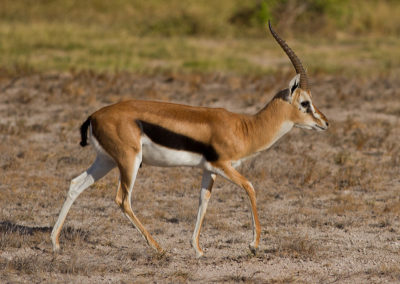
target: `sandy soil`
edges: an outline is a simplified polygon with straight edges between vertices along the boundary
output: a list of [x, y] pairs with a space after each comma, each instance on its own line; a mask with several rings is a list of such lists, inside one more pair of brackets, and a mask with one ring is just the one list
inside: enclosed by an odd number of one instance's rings
[[61, 238], [62, 251], [56, 255], [51, 251], [50, 232], [65, 198], [70, 180], [86, 169], [93, 162], [94, 155], [90, 148], [80, 148], [79, 126], [89, 114], [102, 106], [128, 98], [160, 100], [214, 107], [224, 107], [232, 111], [251, 113], [262, 107], [278, 90], [286, 87], [292, 74], [257, 77], [183, 75], [169, 74], [150, 77], [122, 73], [113, 75], [71, 72], [27, 75], [16, 79], [3, 75], [0, 80], [0, 282], [71, 282], [80, 283], [119, 282], [123, 283], [172, 282], [232, 282], [377, 283], [400, 282], [400, 166], [400, 83], [396, 76], [370, 79], [335, 78], [324, 76], [313, 78], [314, 103], [327, 115], [332, 125], [328, 132], [320, 133], [295, 129], [270, 149], [242, 165], [240, 170], [256, 187], [262, 230], [260, 249], [255, 257], [250, 252], [247, 245], [251, 240], [251, 222], [248, 199], [244, 192], [219, 177], [216, 182], [201, 234], [201, 243], [205, 251], [205, 258], [197, 259], [189, 243], [196, 218], [201, 170], [188, 168], [155, 168], [144, 165], [139, 172], [133, 196], [133, 210], [153, 235], [168, 252], [164, 257], [154, 253], [121, 213], [114, 201], [118, 178], [115, 170], [80, 196], [74, 204], [67, 218]]

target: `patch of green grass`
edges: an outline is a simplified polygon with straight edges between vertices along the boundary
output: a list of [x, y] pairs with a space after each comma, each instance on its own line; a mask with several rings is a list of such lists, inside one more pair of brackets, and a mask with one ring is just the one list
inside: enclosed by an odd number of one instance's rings
[[[104, 72], [128, 71], [138, 73], [151, 73], [169, 71], [210, 73], [215, 72], [243, 74], [262, 74], [274, 72], [283, 68], [288, 70], [292, 68], [288, 59], [269, 34], [265, 33], [262, 38], [208, 38], [187, 36], [183, 37], [177, 36], [166, 37], [152, 36], [141, 37], [124, 30], [104, 30], [100, 27], [84, 26], [68, 23], [63, 24], [55, 23], [51, 25], [44, 23], [26, 24], [22, 23], [12, 24], [0, 21], [0, 67], [7, 70], [22, 69], [30, 69], [41, 71], [91, 70]], [[287, 40], [302, 60], [310, 74], [320, 73], [327, 74], [351, 74], [366, 75], [384, 73], [400, 68], [400, 51], [397, 47], [400, 43], [398, 38], [370, 38], [366, 39], [346, 39], [333, 41], [309, 39], [305, 40]]]
[[3, 23], [0, 27], [0, 65], [7, 70], [15, 66], [27, 65], [39, 71], [46, 70], [90, 69], [104, 71], [126, 70], [136, 72], [151, 72], [155, 70], [175, 70], [204, 72], [225, 71], [236, 72], [243, 68], [247, 70], [255, 69], [253, 65], [244, 58], [242, 52], [237, 53], [236, 49], [227, 48], [227, 42], [211, 40], [212, 46], [202, 45], [202, 39], [187, 37], [183, 38], [179, 37], [164, 38], [160, 37], [137, 37], [124, 32], [107, 32], [94, 28], [84, 28], [72, 25], [50, 26], [41, 24], [25, 25], [21, 24], [10, 26]]
[[[340, 0], [320, 1], [314, 0], [302, 1], [263, 1], [245, 2], [237, 0], [205, 1], [188, 0], [184, 2], [176, 0], [128, 1], [119, 0], [115, 1], [95, 0], [90, 2], [67, 0], [63, 1], [49, 0], [38, 0], [33, 4], [26, 0], [2, 0], [0, 6], [0, 70], [12, 70], [16, 73], [38, 71], [93, 70], [103, 72], [129, 71], [139, 73], [150, 73], [167, 71], [192, 72], [215, 72], [249, 74], [265, 74], [284, 68], [291, 69], [289, 61], [266, 30], [265, 21], [271, 17], [276, 28], [286, 39], [288, 30], [297, 40], [288, 38], [289, 43], [300, 57], [310, 73], [346, 74], [372, 74], [389, 72], [400, 67], [399, 39], [395, 35], [400, 23], [395, 17], [390, 17], [391, 21], [386, 21], [389, 11], [399, 11], [400, 6], [393, 1], [364, 1], [360, 11], [346, 12], [348, 7], [359, 3]], [[305, 4], [307, 12], [299, 14], [291, 13], [291, 24], [284, 25], [280, 15], [288, 15], [288, 10]], [[348, 37], [353, 31], [361, 31], [364, 35], [368, 30], [375, 31], [373, 35], [384, 34], [390, 37]], [[314, 32], [316, 24], [331, 29], [330, 36]], [[306, 22], [310, 18], [316, 19], [312, 23]]]

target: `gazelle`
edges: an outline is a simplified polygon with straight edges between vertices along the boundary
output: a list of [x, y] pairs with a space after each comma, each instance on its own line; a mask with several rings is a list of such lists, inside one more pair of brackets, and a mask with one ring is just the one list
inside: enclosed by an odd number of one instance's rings
[[87, 132], [90, 132], [90, 141], [98, 155], [90, 168], [71, 181], [67, 196], [51, 235], [52, 244], [55, 251], [59, 250], [59, 236], [68, 211], [75, 200], [85, 189], [104, 176], [113, 168], [118, 167], [120, 175], [119, 183], [115, 201], [151, 247], [161, 253], [163, 249], [152, 237], [133, 212], [131, 205], [131, 195], [137, 173], [141, 163], [160, 167], [183, 166], [199, 167], [204, 169], [202, 178], [197, 218], [191, 242], [198, 258], [204, 254], [199, 244], [199, 235], [216, 176], [220, 175], [245, 190], [250, 200], [252, 217], [253, 239], [249, 246], [253, 253], [259, 245], [261, 228], [257, 212], [255, 191], [251, 183], [235, 169], [234, 165], [255, 153], [269, 148], [294, 126], [321, 131], [328, 129], [327, 118], [313, 105], [307, 75], [299, 59], [284, 41], [278, 36], [269, 23], [271, 33], [292, 62], [297, 74], [289, 83], [289, 87], [277, 93], [269, 103], [256, 114], [250, 115], [233, 113], [221, 108], [196, 107], [169, 103], [134, 100], [117, 103], [103, 108], [90, 115], [81, 127], [81, 146], [87, 146]]

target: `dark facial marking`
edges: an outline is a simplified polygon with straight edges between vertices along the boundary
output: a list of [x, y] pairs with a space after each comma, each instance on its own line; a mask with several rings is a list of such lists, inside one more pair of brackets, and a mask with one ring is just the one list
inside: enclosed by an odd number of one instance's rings
[[290, 102], [290, 96], [289, 89], [285, 89], [280, 91], [273, 97], [275, 98], [279, 98], [287, 102]]
[[148, 136], [153, 142], [168, 148], [187, 151], [202, 154], [209, 162], [217, 161], [219, 157], [213, 146], [200, 142], [189, 137], [184, 135], [173, 132], [165, 128], [155, 124], [150, 123], [140, 120], [136, 120], [136, 122], [139, 126], [142, 132]]
[[305, 108], [307, 113], [311, 113], [312, 112], [311, 110], [311, 106], [309, 101], [304, 101], [300, 103], [303, 108]]
[[310, 102], [308, 101], [303, 101], [302, 103], [301, 101], [301, 106], [304, 108], [308, 108], [310, 106]]

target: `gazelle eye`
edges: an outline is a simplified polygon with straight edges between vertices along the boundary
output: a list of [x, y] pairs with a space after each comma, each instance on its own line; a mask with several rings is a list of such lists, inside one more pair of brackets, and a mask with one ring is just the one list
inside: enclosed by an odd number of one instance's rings
[[304, 108], [308, 108], [310, 106], [310, 102], [308, 101], [303, 101], [302, 103], [301, 101], [301, 106]]

